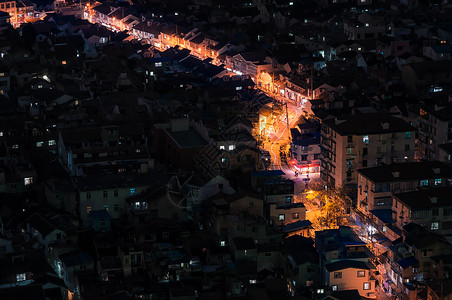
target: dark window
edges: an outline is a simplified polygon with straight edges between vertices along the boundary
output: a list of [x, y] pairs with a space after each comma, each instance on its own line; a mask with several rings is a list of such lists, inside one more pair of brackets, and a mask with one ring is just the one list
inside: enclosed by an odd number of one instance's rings
[[409, 144], [406, 144], [405, 147], [405, 151], [409, 151], [410, 149]]
[[334, 272], [334, 277], [335, 279], [340, 278], [342, 278], [342, 272]]
[[354, 142], [353, 141], [353, 136], [348, 136], [347, 138], [347, 142], [350, 143]]
[[363, 155], [367, 155], [368, 153], [368, 148], [363, 148]]
[[367, 167], [367, 160], [363, 160], [362, 162], [362, 166], [365, 167]]

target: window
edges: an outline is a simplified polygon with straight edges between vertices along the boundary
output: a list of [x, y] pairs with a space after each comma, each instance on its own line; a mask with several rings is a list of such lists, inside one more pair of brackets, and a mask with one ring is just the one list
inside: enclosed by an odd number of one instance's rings
[[437, 208], [432, 208], [432, 216], [438, 216], [439, 214], [439, 209]]
[[363, 155], [368, 155], [368, 148], [363, 148]]
[[299, 213], [293, 213], [292, 215], [292, 219], [299, 219]]
[[405, 139], [410, 139], [411, 133], [409, 132], [405, 132]]
[[278, 219], [280, 221], [284, 221], [285, 219], [285, 214], [279, 214]]
[[410, 151], [410, 147], [409, 144], [405, 144], [405, 151]]
[[364, 136], [363, 137], [363, 143], [365, 144], [369, 144], [369, 137], [370, 136], [366, 135]]
[[346, 166], [349, 168], [353, 167], [352, 166], [352, 162], [353, 160], [352, 159], [348, 159], [346, 162]]
[[229, 145], [228, 150], [229, 148], [229, 152], [230, 151], [234, 150], [234, 145]]
[[104, 208], [107, 212], [109, 207], [108, 205], [104, 205]]
[[439, 230], [439, 222], [432, 222], [431, 225], [431, 230]]
[[425, 179], [423, 180], [420, 181], [420, 186], [428, 186], [428, 179]]
[[130, 188], [130, 195], [135, 195], [136, 191], [135, 188]]
[[86, 206], [86, 211], [88, 215], [89, 215], [92, 209], [92, 207], [90, 206]]
[[169, 232], [162, 232], [162, 237], [168, 238], [169, 236]]
[[114, 197], [118, 197], [118, 190], [114, 190]]
[[226, 162], [226, 158], [224, 157], [222, 157], [221, 160], [222, 163], [225, 163]]
[[103, 191], [103, 198], [108, 198], [108, 191]]
[[106, 227], [106, 221], [104, 220], [100, 220], [99, 222], [99, 226], [102, 227]]
[[37, 142], [36, 145], [36, 147], [42, 147], [44, 143], [45, 142], [40, 141], [42, 142]]
[[370, 290], [371, 288], [371, 283], [370, 282], [366, 282], [364, 283], [363, 284], [363, 290]]
[[362, 162], [362, 166], [365, 167], [367, 167], [367, 160], [363, 160]]
[[114, 204], [114, 211], [117, 212], [119, 211], [119, 205], [118, 204]]
[[365, 277], [365, 271], [361, 270], [359, 271], [357, 271], [357, 277]]
[[338, 286], [337, 285], [333, 285], [332, 287], [332, 291], [338, 291]]
[[89, 199], [91, 199], [91, 193], [89, 192], [86, 193], [86, 197], [87, 201]]
[[350, 143], [354, 142], [353, 141], [353, 136], [348, 136], [347, 138], [347, 142]]
[[16, 281], [18, 282], [25, 281], [26, 279], [26, 273], [19, 273], [21, 274], [16, 274]]
[[33, 183], [33, 177], [26, 177], [28, 178], [24, 178], [24, 184], [25, 186], [29, 185]]
[[226, 243], [225, 241], [220, 241], [220, 246], [223, 247], [227, 244]]
[[342, 272], [334, 272], [334, 277], [335, 279], [342, 278]]
[[162, 66], [162, 62], [156, 62], [155, 65], [155, 67], [161, 67]]
[[435, 182], [435, 186], [437, 186], [441, 185], [442, 181], [441, 177], [440, 179], [435, 179], [434, 184]]
[[225, 146], [223, 145], [221, 146], [219, 146], [220, 151], [221, 150], [225, 150]]
[[252, 207], [254, 206], [254, 202], [250, 201], [252, 202], [249, 202], [249, 206]]
[[56, 145], [56, 141], [54, 140], [49, 140], [48, 143], [49, 147], [50, 146]]
[[346, 148], [347, 154], [348, 155], [352, 155], [353, 153], [353, 148], [352, 147], [348, 147]]

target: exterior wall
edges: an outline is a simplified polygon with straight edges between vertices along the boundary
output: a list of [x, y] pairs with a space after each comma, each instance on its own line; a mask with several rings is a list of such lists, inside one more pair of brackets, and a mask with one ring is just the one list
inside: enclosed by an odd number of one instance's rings
[[[128, 211], [128, 206], [125, 199], [133, 195], [130, 189], [134, 189], [134, 194], [142, 193], [146, 189], [145, 185], [140, 187], [133, 187], [95, 190], [93, 191], [79, 191], [80, 209], [79, 213], [81, 221], [84, 226], [90, 225], [89, 210], [101, 210], [107, 207], [110, 215], [111, 219], [117, 219]], [[107, 191], [107, 197], [104, 199], [104, 191]], [[115, 191], [117, 191], [117, 196], [115, 196]]]
[[235, 212], [241, 212], [246, 211], [250, 213], [251, 214], [263, 216], [263, 200], [249, 196], [246, 196], [242, 198], [234, 201], [230, 203], [230, 209], [232, 213]]
[[[409, 133], [402, 132], [392, 133], [376, 134], [364, 136], [360, 135], [352, 135], [350, 142], [348, 136], [342, 136], [327, 126], [322, 126], [322, 145], [329, 153], [323, 153], [323, 159], [321, 171], [324, 179], [328, 174], [334, 181], [336, 188], [349, 184], [357, 184], [357, 170], [361, 168], [377, 166], [383, 163], [388, 164], [392, 162], [409, 162], [414, 161], [414, 157], [415, 135], [414, 131]], [[326, 170], [327, 167], [326, 162], [331, 165], [331, 170]]]
[[[277, 208], [277, 204], [270, 204], [270, 219], [274, 221], [278, 226], [284, 225], [296, 222], [300, 220], [305, 220], [306, 218], [306, 208], [304, 207], [297, 207], [288, 209], [283, 207], [279, 208]], [[280, 220], [280, 215], [284, 215], [284, 220]]]
[[[375, 297], [375, 279], [370, 279], [369, 270], [352, 268], [346, 268], [348, 269], [337, 270], [339, 271], [328, 273], [328, 280], [327, 285], [331, 287], [336, 285], [338, 291], [346, 290], [357, 289], [360, 295], [364, 297]], [[358, 271], [365, 271], [364, 277], [358, 277]], [[364, 283], [370, 283], [369, 289], [364, 290]], [[341, 278], [335, 278], [335, 273], [339, 273], [337, 272], [341, 272]]]

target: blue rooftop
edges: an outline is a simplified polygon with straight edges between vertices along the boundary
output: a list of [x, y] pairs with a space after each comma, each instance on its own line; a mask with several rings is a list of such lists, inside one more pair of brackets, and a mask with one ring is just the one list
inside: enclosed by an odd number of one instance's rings
[[390, 209], [380, 209], [378, 210], [370, 210], [370, 214], [371, 213], [376, 216], [379, 220], [386, 224], [390, 224], [394, 223], [394, 221], [392, 217], [392, 210]]
[[407, 258], [405, 258], [399, 261], [398, 260], [398, 264], [403, 268], [406, 268], [410, 266], [418, 266], [419, 264], [418, 260], [413, 256]]

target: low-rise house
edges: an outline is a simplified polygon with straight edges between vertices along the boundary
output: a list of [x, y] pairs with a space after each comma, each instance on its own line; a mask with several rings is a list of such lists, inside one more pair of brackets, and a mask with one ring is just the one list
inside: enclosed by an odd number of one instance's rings
[[351, 260], [340, 260], [342, 261], [333, 262], [325, 265], [326, 271], [326, 279], [324, 284], [329, 287], [334, 291], [352, 290], [356, 289], [362, 297], [371, 298], [376, 298], [375, 289], [375, 279], [370, 272], [371, 266], [366, 262]]
[[299, 202], [299, 203], [268, 203], [269, 209], [269, 219], [273, 221], [278, 226], [286, 225], [300, 221], [306, 220], [306, 208], [303, 203]]
[[313, 243], [312, 239], [297, 235], [286, 238], [283, 242], [283, 254], [285, 259], [284, 268], [284, 274], [289, 280], [289, 284], [292, 290], [298, 287], [317, 286], [321, 284], [320, 279], [319, 257]]
[[234, 237], [236, 238], [232, 238], [230, 245], [233, 259], [238, 263], [242, 260], [251, 260], [256, 261], [257, 259], [257, 248], [255, 243], [253, 239], [249, 237]]
[[426, 57], [435, 61], [450, 60], [452, 60], [452, 45], [435, 45], [433, 46], [427, 46], [423, 48], [423, 55]]

